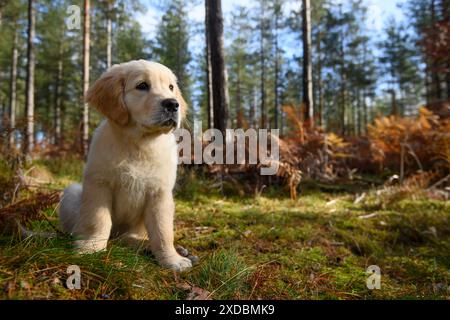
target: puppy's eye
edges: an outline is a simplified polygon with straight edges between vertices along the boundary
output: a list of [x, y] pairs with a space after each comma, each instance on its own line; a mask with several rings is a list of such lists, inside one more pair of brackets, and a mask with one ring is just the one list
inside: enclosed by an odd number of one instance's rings
[[169, 85], [169, 88], [172, 92], [174, 90], [174, 86], [173, 85]]
[[137, 91], [138, 90], [145, 91], [147, 91], [151, 88], [149, 86], [146, 82], [142, 82], [140, 83], [136, 86]]

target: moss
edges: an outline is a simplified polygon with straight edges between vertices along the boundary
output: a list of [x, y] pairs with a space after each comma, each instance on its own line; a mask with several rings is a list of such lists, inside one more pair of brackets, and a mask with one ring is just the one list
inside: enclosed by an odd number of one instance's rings
[[[361, 193], [363, 186], [355, 182], [339, 186], [329, 186], [309, 181], [302, 185], [302, 196], [295, 201], [271, 187], [258, 196], [234, 194], [228, 189], [222, 194], [215, 177], [204, 177], [200, 172], [180, 170], [181, 175], [176, 194], [176, 242], [200, 257], [200, 262], [190, 271], [179, 274], [160, 268], [152, 257], [129, 248], [117, 241], [110, 241], [106, 252], [81, 257], [73, 252], [70, 238], [39, 238], [19, 239], [6, 235], [0, 236], [0, 278], [0, 298], [115, 299], [184, 299], [188, 293], [176, 287], [179, 283], [186, 282], [209, 291], [213, 299], [449, 299], [450, 259], [450, 212], [448, 203], [402, 192], [388, 196], [378, 196], [376, 191], [364, 186], [367, 195], [361, 203], [354, 204], [355, 192]], [[54, 159], [37, 162], [54, 176], [54, 186], [63, 188], [69, 181], [81, 180], [82, 164], [78, 159]], [[65, 286], [67, 267], [72, 264], [79, 265], [82, 271], [82, 290], [68, 290]], [[46, 220], [32, 222], [31, 229], [52, 232], [57, 225], [57, 213], [52, 208], [45, 211]], [[366, 286], [366, 267], [375, 264], [381, 268], [381, 290], [369, 290]], [[4, 161], [0, 159], [0, 179], [10, 183], [13, 176]], [[364, 219], [358, 217], [376, 214]]]

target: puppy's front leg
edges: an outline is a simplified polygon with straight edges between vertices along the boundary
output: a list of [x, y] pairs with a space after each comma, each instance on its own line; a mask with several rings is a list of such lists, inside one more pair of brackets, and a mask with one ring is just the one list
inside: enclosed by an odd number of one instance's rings
[[87, 182], [83, 185], [82, 204], [81, 204], [79, 220], [74, 229], [73, 234], [79, 239], [75, 241], [75, 245], [79, 253], [92, 253], [106, 249], [108, 239], [110, 235], [112, 224], [111, 216], [112, 198], [111, 191], [106, 187]]
[[174, 203], [171, 191], [161, 191], [152, 196], [147, 203], [145, 215], [145, 222], [150, 242], [150, 248], [160, 264], [165, 267], [178, 271], [182, 271], [192, 266], [192, 261], [178, 254], [174, 246], [174, 232], [173, 228], [174, 210]]

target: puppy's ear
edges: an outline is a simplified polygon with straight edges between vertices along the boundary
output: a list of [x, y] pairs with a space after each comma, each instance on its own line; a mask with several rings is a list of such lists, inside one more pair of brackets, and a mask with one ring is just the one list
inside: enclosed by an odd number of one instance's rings
[[111, 120], [120, 125], [123, 126], [127, 125], [129, 121], [129, 114], [125, 104], [123, 95], [125, 78], [121, 66], [113, 66], [96, 81], [89, 89], [86, 96], [86, 102], [98, 109], [101, 113]]
[[176, 97], [176, 99], [178, 102], [180, 106], [180, 108], [181, 118], [184, 119], [187, 111], [187, 104], [183, 97], [179, 88], [177, 88], [175, 93]]

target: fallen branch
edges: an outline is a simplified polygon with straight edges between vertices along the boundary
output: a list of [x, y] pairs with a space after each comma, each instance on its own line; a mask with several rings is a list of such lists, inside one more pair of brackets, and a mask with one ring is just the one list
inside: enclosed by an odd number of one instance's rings
[[428, 188], [427, 187], [427, 191], [428, 191], [435, 188], [445, 182], [450, 178], [450, 174], [438, 181], [434, 184]]

